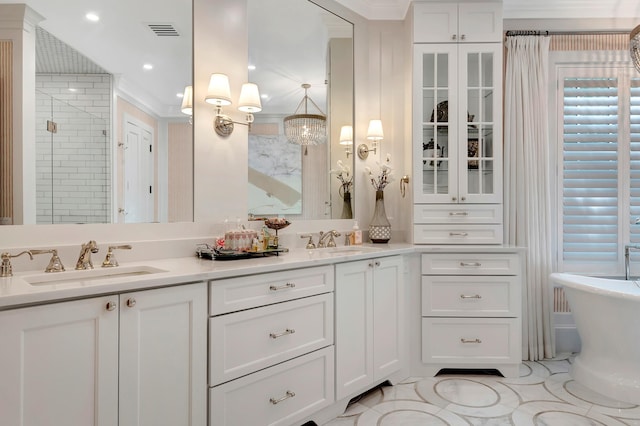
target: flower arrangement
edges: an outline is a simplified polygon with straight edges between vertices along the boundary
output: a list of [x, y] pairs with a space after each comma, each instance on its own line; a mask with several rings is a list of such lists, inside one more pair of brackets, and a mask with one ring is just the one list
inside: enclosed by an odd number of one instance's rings
[[336, 175], [337, 179], [341, 182], [341, 186], [340, 190], [344, 196], [344, 194], [350, 192], [353, 184], [353, 176], [349, 166], [344, 164], [341, 160], [337, 160], [337, 169], [333, 169], [329, 172]]
[[377, 176], [374, 175], [372, 171], [368, 166], [363, 169], [368, 176], [370, 180], [373, 187], [378, 191], [382, 191], [390, 183], [395, 179], [393, 179], [391, 163], [391, 157], [388, 153], [385, 160], [381, 165], [379, 162], [376, 162], [380, 170]]

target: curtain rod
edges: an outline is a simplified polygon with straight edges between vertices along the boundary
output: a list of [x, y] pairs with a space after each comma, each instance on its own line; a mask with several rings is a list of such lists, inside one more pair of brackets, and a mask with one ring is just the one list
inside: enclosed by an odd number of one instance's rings
[[591, 30], [587, 31], [566, 31], [522, 30], [510, 30], [505, 33], [506, 36], [539, 36], [562, 35], [608, 35], [625, 34], [629, 35], [630, 31], [616, 30], [611, 30], [595, 31]]

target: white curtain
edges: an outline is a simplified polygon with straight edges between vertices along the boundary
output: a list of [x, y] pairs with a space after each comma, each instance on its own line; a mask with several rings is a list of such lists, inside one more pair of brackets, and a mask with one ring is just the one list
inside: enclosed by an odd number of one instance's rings
[[548, 67], [549, 37], [531, 36], [511, 36], [506, 39], [506, 64], [504, 134], [505, 230], [507, 244], [526, 247], [525, 262], [525, 277], [523, 285], [523, 358], [531, 361], [555, 356], [555, 343], [552, 319], [552, 292], [548, 280], [552, 265], [552, 255], [549, 168], [548, 90]]

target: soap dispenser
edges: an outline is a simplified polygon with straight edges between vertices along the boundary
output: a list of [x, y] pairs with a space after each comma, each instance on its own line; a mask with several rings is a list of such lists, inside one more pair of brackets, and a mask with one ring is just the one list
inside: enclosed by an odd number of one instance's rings
[[351, 234], [351, 241], [350, 241], [352, 245], [361, 245], [362, 243], [362, 232], [359, 227], [357, 221], [354, 221], [354, 223]]

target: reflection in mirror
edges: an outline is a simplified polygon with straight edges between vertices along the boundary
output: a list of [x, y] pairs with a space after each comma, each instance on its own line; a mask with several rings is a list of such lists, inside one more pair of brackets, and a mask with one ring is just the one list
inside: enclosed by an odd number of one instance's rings
[[[353, 167], [352, 146], [344, 139], [341, 144], [341, 129], [345, 126], [353, 126], [353, 28], [352, 24], [309, 1], [291, 0], [248, 0], [249, 56], [249, 80], [259, 85], [262, 98], [262, 111], [256, 115], [249, 136], [249, 207], [249, 215], [259, 216], [278, 215], [301, 219], [336, 219], [353, 217], [352, 195], [353, 185], [341, 182], [351, 180]], [[304, 97], [306, 83], [308, 97], [317, 107], [308, 101], [307, 114], [326, 114], [327, 129], [326, 142], [315, 145], [302, 146], [288, 141], [284, 134], [283, 121], [286, 116], [306, 111], [296, 111]]]
[[[34, 149], [36, 161], [36, 188], [25, 186], [23, 196], [35, 198], [36, 223], [116, 223], [193, 221], [192, 128], [189, 117], [181, 112], [182, 95], [192, 80], [192, 0], [140, 0], [133, 2], [122, 0], [102, 0], [91, 3], [91, 8], [82, 0], [55, 2], [48, 0], [27, 0], [26, 4], [44, 18], [36, 29], [35, 52], [36, 60], [35, 93], [36, 141], [24, 141], [25, 149]], [[98, 20], [88, 20], [88, 12], [96, 12]], [[20, 218], [11, 218], [7, 223], [24, 223]], [[0, 0], [0, 9], [6, 3], [12, 0]]]

